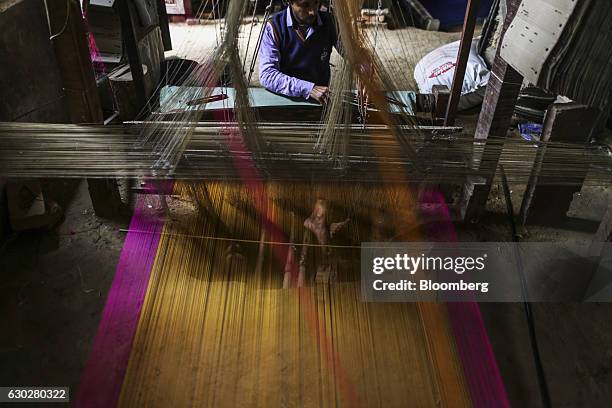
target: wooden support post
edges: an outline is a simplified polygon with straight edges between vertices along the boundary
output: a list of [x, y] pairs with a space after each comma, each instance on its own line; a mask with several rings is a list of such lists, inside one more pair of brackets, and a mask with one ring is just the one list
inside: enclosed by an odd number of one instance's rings
[[491, 38], [494, 34], [498, 23], [495, 21], [497, 14], [501, 12], [500, 5], [500, 0], [494, 0], [492, 4], [488, 15], [483, 26], [481, 31], [480, 38], [478, 46], [478, 53], [484, 58], [486, 49], [489, 45]]
[[455, 67], [455, 72], [446, 114], [445, 125], [450, 126], [454, 124], [466, 70], [474, 33], [480, 0], [468, 0], [460, 44], [457, 60]]
[[[103, 116], [87, 40], [86, 30], [79, 2], [75, 0], [71, 0], [67, 3], [64, 0], [47, 0], [50, 27], [53, 35], [58, 34], [53, 40], [53, 45], [60, 70], [67, 98], [70, 118], [72, 123], [103, 123]], [[104, 216], [116, 215], [122, 205], [117, 184], [114, 179], [88, 179], [88, 184], [93, 207], [97, 215]], [[69, 9], [65, 8], [68, 3]]]
[[[573, 194], [581, 190], [581, 185], [564, 186], [552, 185], [537, 185], [541, 180], [541, 174], [551, 174], [546, 168], [559, 164], [546, 163], [546, 146], [540, 146], [536, 155], [527, 188], [523, 197], [520, 213], [520, 219], [523, 224], [543, 223], [548, 224], [564, 219], [573, 199]], [[595, 126], [599, 110], [575, 103], [567, 103], [565, 104], [553, 104], [548, 110], [545, 118], [541, 141], [546, 142], [587, 143]], [[583, 172], [577, 171], [576, 177], [577, 181], [584, 181], [588, 170], [588, 164], [584, 166]]]
[[75, 0], [47, 0], [48, 14], [53, 46], [60, 71], [69, 112], [69, 116], [72, 123], [102, 123], [103, 117], [98, 91], [88, 45], [86, 31], [79, 2]]
[[121, 199], [117, 183], [115, 179], [88, 179], [88, 188], [93, 208], [96, 215], [103, 218], [113, 218], [120, 214], [124, 206]]
[[116, 5], [117, 5], [121, 23], [121, 32], [123, 43], [126, 49], [127, 54], [136, 92], [137, 98], [140, 108], [144, 108], [147, 103], [147, 99], [144, 74], [138, 46], [138, 39], [129, 5], [127, 0], [117, 0]]
[[609, 202], [608, 205], [607, 210], [601, 222], [597, 232], [595, 236], [594, 241], [599, 242], [612, 242], [612, 202]]
[[6, 179], [0, 177], [0, 242], [1, 242], [8, 237], [9, 226], [8, 217], [8, 208], [6, 195], [6, 191], [5, 187], [7, 183]]
[[[523, 80], [522, 75], [515, 70], [500, 57], [498, 49], [493, 65], [475, 135], [475, 142], [485, 142], [485, 146], [475, 148], [473, 152], [472, 167], [480, 169], [486, 176], [486, 182], [481, 185], [468, 184], [465, 189], [460, 211], [463, 218], [469, 222], [476, 222], [484, 210], [503, 148], [500, 144], [490, 144], [486, 143], [489, 136], [506, 137], [517, 100], [519, 95]], [[504, 22], [503, 33], [507, 30], [519, 7], [521, 0], [507, 0], [507, 15]], [[487, 162], [481, 163], [482, 157], [487, 157]]]
[[[129, 65], [124, 65], [118, 67], [108, 75], [108, 79], [112, 92], [114, 105], [119, 117], [123, 121], [135, 120], [138, 116], [142, 108], [142, 106], [137, 98], [137, 93], [135, 87], [135, 82]], [[142, 70], [145, 80], [151, 80], [152, 74], [146, 65], [142, 65]]]
[[445, 117], [447, 108], [449, 103], [450, 91], [446, 85], [434, 85], [432, 88], [432, 92], [434, 96], [435, 101], [434, 114], [434, 118], [441, 118]]
[[183, 5], [185, 12], [185, 17], [194, 17], [193, 12], [192, 6], [191, 4], [191, 0], [183, 0]]
[[165, 0], [158, 0], [157, 2], [158, 8], [159, 24], [161, 31], [162, 39], [164, 47], [164, 51], [172, 50], [172, 45], [169, 27], [169, 20], [166, 8], [166, 4]]

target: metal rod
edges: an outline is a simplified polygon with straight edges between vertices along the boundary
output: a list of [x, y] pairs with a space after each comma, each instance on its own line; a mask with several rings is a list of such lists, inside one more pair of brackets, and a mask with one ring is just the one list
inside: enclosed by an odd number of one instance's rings
[[247, 84], [251, 83], [252, 76], [254, 72], [257, 58], [263, 37], [268, 18], [273, 5], [274, 0], [270, 0], [269, 4], [266, 7], [263, 20], [262, 21], [262, 25], [255, 48], [252, 60], [250, 66], [249, 74]]

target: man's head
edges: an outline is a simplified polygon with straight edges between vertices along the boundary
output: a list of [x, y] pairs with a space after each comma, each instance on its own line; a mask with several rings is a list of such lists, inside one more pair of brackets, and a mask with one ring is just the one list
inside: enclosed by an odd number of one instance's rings
[[319, 9], [321, 2], [320, 0], [289, 0], [289, 4], [294, 17], [297, 19], [299, 24], [312, 24], [316, 21], [317, 13]]

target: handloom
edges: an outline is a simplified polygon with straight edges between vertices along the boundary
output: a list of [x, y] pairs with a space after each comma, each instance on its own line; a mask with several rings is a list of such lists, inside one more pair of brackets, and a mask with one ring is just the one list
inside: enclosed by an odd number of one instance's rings
[[[139, 244], [123, 248], [129, 267], [111, 292], [76, 403], [83, 406], [241, 406], [509, 406], [476, 305], [402, 304], [363, 304], [359, 297], [359, 243], [366, 241], [455, 240], [444, 196], [432, 186], [418, 196], [437, 204], [435, 215], [418, 200], [415, 185], [482, 183], [487, 174], [480, 171], [493, 163], [485, 153], [474, 167], [473, 152], [483, 147], [457, 129], [421, 125], [415, 116], [396, 109], [403, 78], [392, 77], [376, 55], [378, 34], [368, 38], [354, 22], [361, 4], [354, 0], [334, 0], [345, 56], [331, 83], [333, 98], [319, 123], [260, 121], [249, 97], [243, 59], [237, 43], [248, 0], [226, 1], [225, 21], [216, 49], [178, 79], [182, 85], [169, 95], [168, 104], [183, 107], [169, 114], [143, 113], [141, 120], [121, 126], [0, 124], [0, 174], [12, 177], [117, 177], [178, 180], [170, 191], [158, 186], [158, 193], [176, 195], [169, 215], [153, 214], [156, 207], [164, 208], [166, 197], [142, 197], [137, 212], [151, 223], [133, 221], [126, 240]], [[610, 151], [594, 146], [540, 142], [547, 147], [547, 173], [540, 175], [539, 183], [570, 184], [582, 182], [587, 164], [589, 183], [610, 183]], [[501, 162], [511, 182], [528, 178], [537, 143], [489, 137], [486, 143], [505, 147]], [[213, 110], [213, 121], [203, 122], [205, 109], [192, 109], [199, 102], [226, 104], [228, 100], [214, 95], [217, 88], [233, 88], [234, 99], [231, 108]], [[356, 87], [365, 87], [368, 93], [348, 102], [346, 95]], [[126, 364], [104, 364], [126, 349]], [[128, 320], [136, 331], [112, 336]], [[132, 273], [144, 265], [152, 266], [139, 277]], [[99, 386], [106, 381], [113, 383], [107, 388]]]
[[[144, 115], [139, 122], [117, 127], [4, 123], [0, 125], [0, 173], [13, 177], [146, 177], [185, 179], [238, 180], [234, 157], [252, 157], [263, 178], [271, 180], [319, 180], [380, 182], [385, 181], [425, 182], [462, 184], [467, 180], [472, 186], [489, 180], [491, 169], [503, 164], [510, 182], [526, 182], [538, 147], [547, 146], [545, 173], [537, 181], [544, 185], [569, 185], [587, 183], [608, 185], [612, 166], [610, 152], [606, 146], [533, 142], [492, 136], [484, 142], [475, 142], [472, 136], [463, 134], [460, 128], [444, 128], [424, 124], [400, 86], [409, 81], [395, 70], [392, 78], [377, 52], [390, 52], [376, 43], [386, 35], [386, 30], [364, 31], [354, 20], [360, 6], [358, 1], [334, 2], [340, 32], [344, 33], [342, 64], [333, 71], [331, 103], [325, 108], [320, 122], [304, 122], [294, 115], [291, 123], [277, 123], [258, 118], [259, 110], [253, 109], [254, 96], [240, 71], [227, 75], [227, 67], [240, 66], [241, 51], [236, 42], [241, 33], [240, 23], [248, 2], [236, 0], [228, 3], [224, 28], [219, 35], [216, 48], [209, 54], [202, 53], [196, 68], [167, 73], [168, 77], [181, 85], [159, 89], [160, 103], [151, 102], [152, 112]], [[347, 97], [359, 83], [368, 90], [368, 101]], [[283, 107], [282, 97], [275, 97], [270, 108], [271, 116], [280, 111], [293, 112]], [[409, 54], [409, 36], [400, 40], [402, 52]], [[401, 64], [394, 56], [385, 55], [384, 60], [393, 65]], [[504, 147], [501, 161], [495, 155], [496, 147]], [[199, 12], [205, 9], [208, 2], [204, 2]], [[241, 59], [246, 62], [247, 49]], [[203, 105], [192, 101], [206, 101]]]
[[[99, 390], [116, 391], [120, 406], [166, 405], [241, 406], [383, 406], [484, 406], [495, 401], [499, 406], [508, 406], [505, 394], [496, 387], [500, 376], [487, 360], [489, 344], [478, 336], [478, 319], [468, 305], [414, 304], [369, 304], [360, 302], [355, 263], [359, 249], [337, 249], [335, 284], [320, 280], [318, 265], [325, 249], [316, 247], [308, 253], [305, 265], [307, 287], [280, 290], [284, 270], [294, 248], [277, 242], [279, 234], [292, 235], [293, 242], [302, 242], [307, 230], [298, 227], [311, 210], [306, 207], [322, 196], [329, 197], [331, 219], [351, 218], [340, 233], [342, 242], [354, 243], [374, 237], [381, 238], [451, 240], [455, 237], [444, 225], [431, 229], [417, 226], [435, 214], [417, 213], [411, 192], [402, 185], [369, 189], [352, 186], [269, 183], [264, 186], [267, 200], [253, 204], [251, 186], [225, 183], [175, 184], [174, 193], [182, 197], [173, 220], [168, 220], [159, 235], [156, 254], [148, 253], [153, 267], [125, 374], [119, 374], [117, 391], [103, 386], [114, 377], [92, 378], [86, 369], [76, 406], [103, 406], [114, 398]], [[121, 327], [110, 321], [125, 321], [125, 306], [104, 312], [110, 324], [108, 342], [96, 343], [92, 354], [101, 356], [87, 365], [111, 368]], [[208, 198], [214, 210], [208, 213], [193, 212], [189, 200], [194, 193]], [[203, 236], [241, 236], [252, 243], [199, 239]], [[130, 231], [129, 239], [145, 239], [157, 230]], [[148, 208], [157, 200], [149, 195], [142, 210], [147, 218], [158, 219]], [[119, 288], [110, 288], [127, 295], [136, 280], [134, 275]], [[368, 205], [372, 191], [380, 202]], [[141, 220], [130, 228], [144, 228]], [[262, 227], [271, 223], [279, 229]]]
[[[193, 215], [166, 224], [159, 248], [122, 390], [120, 405], [135, 406], [148, 403], [217, 406], [295, 406], [376, 405], [385, 401], [413, 401], [416, 406], [432, 406], [440, 397], [434, 378], [436, 374], [427, 357], [428, 348], [416, 305], [378, 305], [360, 303], [360, 284], [355, 281], [355, 249], [342, 255], [337, 284], [331, 285], [319, 284], [312, 288], [281, 290], [285, 258], [279, 263], [274, 252], [281, 251], [286, 257], [293, 250], [286, 246], [221, 242], [175, 238], [172, 234], [219, 235], [226, 233], [264, 242], [272, 237], [249, 207], [248, 189], [239, 183], [210, 183], [205, 188], [219, 214], [218, 219]], [[368, 224], [360, 221], [368, 211], [353, 198], [357, 195], [368, 202], [367, 192], [358, 187], [316, 186], [268, 184], [266, 188], [270, 201], [267, 216], [285, 232], [295, 228], [294, 241], [302, 242], [303, 229], [299, 228], [308, 209], [301, 204], [316, 201], [316, 196], [325, 196], [335, 204], [334, 213], [350, 213], [354, 220], [344, 232], [358, 242], [370, 233]], [[378, 189], [383, 206], [390, 211], [406, 211], [402, 208], [394, 208], [392, 202], [406, 203], [409, 193], [400, 189]], [[307, 262], [307, 281], [313, 282], [319, 252], [312, 251]], [[464, 380], [455, 360], [455, 387], [464, 387]], [[185, 185], [176, 185], [175, 192], [185, 195]], [[458, 395], [460, 405], [467, 404], [466, 395]]]
[[397, 126], [403, 133], [403, 137], [428, 163], [422, 168], [416, 168], [414, 160], [405, 156], [398, 142], [383, 125], [346, 125], [340, 126], [349, 137], [342, 166], [313, 148], [317, 134], [330, 126], [307, 123], [262, 123], [258, 125], [261, 147], [256, 156], [243, 145], [228, 145], [228, 138], [240, 139], [227, 133], [239, 124], [233, 122], [205, 123], [155, 122], [157, 132], [190, 132], [190, 139], [185, 142], [176, 166], [158, 167], [160, 155], [155, 153], [146, 145], [136, 147], [143, 129], [148, 129], [149, 123], [136, 123], [126, 126], [61, 125], [10, 123], [0, 123], [0, 174], [12, 177], [144, 177], [183, 179], [237, 180], [243, 177], [237, 173], [233, 159], [254, 156], [262, 177], [271, 180], [318, 180], [378, 182], [390, 181], [460, 183], [470, 176], [477, 184], [486, 174], [483, 168], [490, 164], [486, 155], [482, 156], [478, 169], [470, 166], [472, 154], [487, 145], [504, 147], [500, 163], [504, 166], [509, 181], [524, 183], [529, 177], [538, 146], [545, 146], [547, 150], [545, 171], [540, 175], [539, 184], [558, 185], [582, 184], [586, 167], [588, 174], [587, 183], [595, 185], [609, 185], [612, 172], [612, 155], [606, 146], [548, 142], [528, 142], [521, 139], [490, 138], [485, 142], [475, 143], [473, 138], [461, 133], [459, 128], [443, 128], [428, 126]]
[[[504, 166], [509, 181], [524, 182], [530, 173], [534, 156], [539, 146], [546, 146], [546, 172], [539, 179], [540, 184], [581, 184], [588, 172], [587, 183], [607, 184], [611, 178], [610, 150], [605, 146], [553, 143], [530, 143], [493, 134], [486, 142], [476, 143], [471, 135], [463, 135], [460, 128], [425, 127], [400, 89], [406, 82], [409, 69], [389, 71], [391, 65], [401, 65], [397, 55], [413, 53], [407, 45], [412, 35], [399, 36], [401, 51], [390, 55], [387, 48], [378, 46], [386, 35], [386, 30], [365, 31], [357, 22], [361, 1], [345, 0], [332, 2], [341, 39], [342, 64], [333, 70], [331, 102], [324, 108], [320, 123], [303, 122], [298, 118], [283, 124], [258, 118], [258, 110], [253, 109], [253, 97], [241, 67], [246, 66], [249, 44], [254, 45], [254, 16], [247, 15], [248, 1], [235, 0], [224, 3], [228, 10], [219, 10], [219, 2], [202, 2], [196, 17], [211, 5], [215, 15], [225, 15], [223, 27], [216, 19], [216, 45], [214, 49], [201, 51], [197, 65], [191, 69], [176, 69], [165, 75], [181, 86], [160, 88], [153, 95], [161, 95], [161, 103], [150, 101], [153, 112], [143, 112], [140, 122], [121, 127], [46, 125], [7, 123], [0, 125], [0, 172], [5, 176], [108, 177], [144, 177], [225, 180], [242, 177], [235, 172], [235, 157], [251, 156], [264, 179], [277, 180], [389, 181], [459, 183], [480, 184], [500, 164]], [[238, 48], [238, 38], [243, 35], [242, 22], [250, 17], [251, 21], [246, 51]], [[367, 90], [368, 99], [346, 97], [356, 86]], [[393, 13], [406, 22], [410, 18], [392, 1]], [[505, 148], [499, 164], [495, 153], [496, 146]], [[216, 98], [220, 90], [228, 98]], [[408, 105], [408, 109], [401, 108], [397, 102]], [[207, 101], [203, 106], [192, 102]]]

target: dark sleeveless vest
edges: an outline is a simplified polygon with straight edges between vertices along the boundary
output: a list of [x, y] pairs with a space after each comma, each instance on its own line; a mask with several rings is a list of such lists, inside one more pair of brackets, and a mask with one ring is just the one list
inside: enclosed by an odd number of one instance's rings
[[314, 27], [314, 33], [304, 41], [296, 31], [294, 27], [287, 27], [287, 8], [269, 17], [273, 28], [280, 52], [280, 71], [287, 75], [312, 82], [316, 85], [328, 86], [330, 81], [330, 67], [329, 62], [331, 53], [337, 39], [334, 21], [329, 13], [318, 12], [323, 25]]

